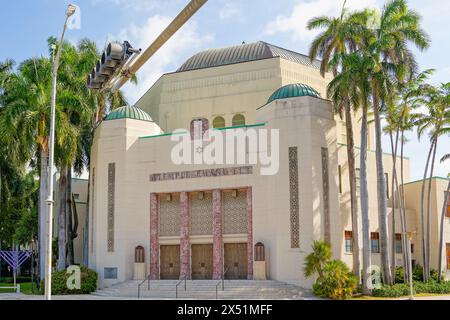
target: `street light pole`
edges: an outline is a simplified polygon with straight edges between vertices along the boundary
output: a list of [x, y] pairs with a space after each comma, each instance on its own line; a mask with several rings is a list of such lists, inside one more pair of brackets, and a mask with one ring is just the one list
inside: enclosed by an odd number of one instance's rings
[[411, 244], [412, 240], [412, 233], [407, 233], [407, 240], [408, 238], [407, 244], [408, 244], [406, 249], [408, 250], [409, 259], [408, 263], [409, 269], [409, 277], [410, 295], [410, 300], [414, 300], [414, 294], [413, 279], [412, 260]]
[[64, 37], [67, 29], [67, 25], [69, 18], [76, 12], [76, 7], [70, 4], [69, 5], [66, 12], [66, 18], [63, 31], [59, 42], [56, 46], [56, 56], [53, 63], [51, 104], [50, 127], [49, 149], [48, 180], [48, 196], [46, 200], [48, 207], [48, 212], [46, 224], [47, 226], [46, 253], [45, 278], [45, 300], [51, 300], [51, 286], [52, 262], [53, 218], [53, 211], [54, 205], [53, 192], [54, 182], [53, 184], [54, 170], [54, 153], [55, 131], [55, 115], [56, 101], [57, 73], [59, 66]]

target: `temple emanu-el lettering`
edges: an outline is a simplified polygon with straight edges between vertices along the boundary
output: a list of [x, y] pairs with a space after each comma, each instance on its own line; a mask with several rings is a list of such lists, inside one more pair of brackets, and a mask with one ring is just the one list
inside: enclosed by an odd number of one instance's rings
[[[350, 207], [345, 121], [335, 114], [325, 92], [332, 75], [320, 76], [319, 61], [311, 61], [307, 56], [263, 42], [258, 42], [226, 48], [208, 50], [192, 56], [175, 72], [163, 75], [134, 106], [128, 106], [112, 111], [96, 129], [91, 159], [89, 189], [87, 181], [77, 181], [74, 185], [82, 203], [89, 196], [89, 208], [80, 203], [78, 212], [84, 236], [77, 239], [76, 254], [78, 261], [87, 254], [90, 267], [98, 272], [100, 288], [135, 279], [211, 279], [271, 279], [310, 288], [313, 280], [304, 278], [303, 265], [314, 240], [325, 240], [332, 244], [334, 256], [352, 266], [353, 237]], [[200, 141], [200, 146], [192, 150], [193, 156], [205, 154], [207, 149], [202, 135], [208, 131], [224, 135], [238, 131], [248, 139], [253, 132], [269, 132], [278, 132], [278, 145], [268, 144], [265, 149], [255, 149], [248, 143], [244, 143], [245, 159], [270, 156], [277, 166], [276, 174], [261, 174], [269, 165], [261, 162], [225, 164], [174, 164], [172, 152], [185, 135]], [[373, 126], [369, 125], [368, 179], [372, 264], [380, 264], [379, 234]], [[408, 232], [413, 232], [412, 249], [414, 263], [421, 264], [420, 211], [420, 182], [408, 182], [405, 187]], [[438, 248], [441, 209], [448, 180], [436, 177], [432, 182], [432, 232], [431, 247]], [[386, 153], [384, 159], [388, 188], [388, 214], [392, 215], [391, 173], [393, 157]], [[402, 236], [398, 222], [396, 240], [396, 265], [402, 265]], [[355, 145], [360, 146], [360, 116], [354, 115]], [[438, 251], [432, 250], [431, 267], [438, 269]], [[445, 229], [445, 243], [450, 243], [450, 226], [447, 219]], [[409, 181], [409, 163], [405, 160], [405, 181]], [[443, 255], [446, 270], [449, 257], [448, 250]], [[83, 252], [83, 241], [87, 244], [88, 252]], [[359, 148], [355, 160], [359, 165]]]

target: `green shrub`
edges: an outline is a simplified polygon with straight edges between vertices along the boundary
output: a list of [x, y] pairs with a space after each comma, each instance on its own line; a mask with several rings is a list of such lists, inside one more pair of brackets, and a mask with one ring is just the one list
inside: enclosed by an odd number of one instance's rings
[[[414, 282], [414, 294], [450, 294], [450, 282], [445, 282], [439, 283], [432, 279], [429, 283], [417, 282], [419, 281]], [[410, 289], [408, 284], [400, 283], [392, 286], [383, 286], [378, 289], [373, 289], [372, 294], [376, 297], [397, 297], [408, 296], [410, 293]]]
[[325, 242], [315, 241], [313, 245], [313, 252], [305, 258], [304, 274], [308, 278], [317, 274], [318, 278], [313, 286], [313, 291], [316, 296], [326, 298], [340, 300], [350, 298], [357, 289], [357, 279], [350, 271], [346, 264], [341, 261], [331, 259], [332, 255], [331, 246]]
[[[80, 267], [81, 271], [81, 290], [69, 290], [67, 286], [67, 282], [71, 274], [67, 274], [66, 270], [52, 273], [52, 295], [70, 295], [85, 294], [89, 294], [96, 291], [97, 287], [97, 282], [98, 276], [96, 272], [92, 270], [85, 267]], [[42, 283], [42, 287], [44, 287], [44, 280]]]
[[[419, 265], [416, 265], [413, 269], [413, 281], [422, 282], [423, 282], [423, 267]], [[402, 267], [398, 267], [396, 268], [395, 277], [395, 283], [404, 283], [404, 268]], [[431, 280], [438, 281], [438, 273], [436, 270], [432, 269], [430, 272]]]

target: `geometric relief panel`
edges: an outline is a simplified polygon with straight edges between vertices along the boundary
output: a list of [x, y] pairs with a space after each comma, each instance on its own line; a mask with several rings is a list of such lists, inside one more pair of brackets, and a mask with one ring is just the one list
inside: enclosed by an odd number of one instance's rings
[[180, 236], [180, 196], [177, 194], [173, 194], [171, 197], [162, 195], [161, 194], [159, 203], [160, 205], [160, 236], [165, 237], [176, 236]]
[[213, 202], [212, 193], [208, 192], [204, 192], [201, 198], [199, 193], [193, 193], [189, 194], [190, 218], [191, 235], [195, 236], [206, 235], [213, 235]]
[[223, 234], [247, 234], [247, 196], [245, 191], [239, 191], [235, 197], [232, 192], [223, 192], [223, 202], [224, 224]]
[[115, 180], [116, 168], [115, 163], [110, 163], [108, 166], [108, 175], [107, 208], [107, 246], [108, 252], [114, 252], [114, 244], [115, 246], [114, 240], [115, 212]]
[[290, 228], [291, 248], [300, 248], [300, 230], [299, 203], [299, 183], [298, 160], [298, 147], [289, 147], [289, 179], [290, 213]]

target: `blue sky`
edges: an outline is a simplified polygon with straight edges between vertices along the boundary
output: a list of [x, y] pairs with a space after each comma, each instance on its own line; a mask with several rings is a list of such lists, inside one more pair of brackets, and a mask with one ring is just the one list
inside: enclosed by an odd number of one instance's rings
[[[209, 0], [190, 22], [158, 53], [145, 66], [138, 75], [140, 83], [137, 87], [127, 85], [124, 89], [130, 101], [134, 102], [154, 83], [161, 74], [175, 70], [188, 58], [199, 50], [261, 40], [306, 54], [311, 40], [314, 35], [305, 29], [306, 20], [317, 15], [337, 15], [344, 0]], [[67, 40], [75, 43], [85, 37], [92, 39], [102, 48], [109, 39], [128, 40], [136, 47], [146, 48], [189, 0], [73, 0], [81, 9], [81, 30], [69, 30]], [[52, 35], [57, 36], [61, 32], [67, 0], [17, 0], [1, 2], [0, 18], [2, 29], [0, 36], [0, 61], [10, 57], [19, 62], [29, 57], [47, 54], [46, 39]], [[450, 0], [410, 0], [409, 4], [423, 16], [423, 26], [433, 39], [432, 47], [424, 53], [417, 52], [417, 58], [422, 69], [433, 68], [437, 70], [431, 81], [436, 84], [450, 81], [450, 64], [449, 60], [450, 44], [447, 27], [450, 10]], [[427, 138], [418, 143], [415, 134], [409, 134], [410, 141], [406, 148], [406, 155], [411, 157], [411, 179], [420, 179], [423, 171], [427, 150], [429, 145]], [[373, 0], [348, 0], [349, 5], [353, 8], [382, 5], [385, 1]], [[450, 152], [450, 137], [443, 137], [437, 156]], [[450, 172], [450, 164], [436, 163], [436, 175], [445, 176]], [[384, 151], [389, 151], [387, 143]]]

